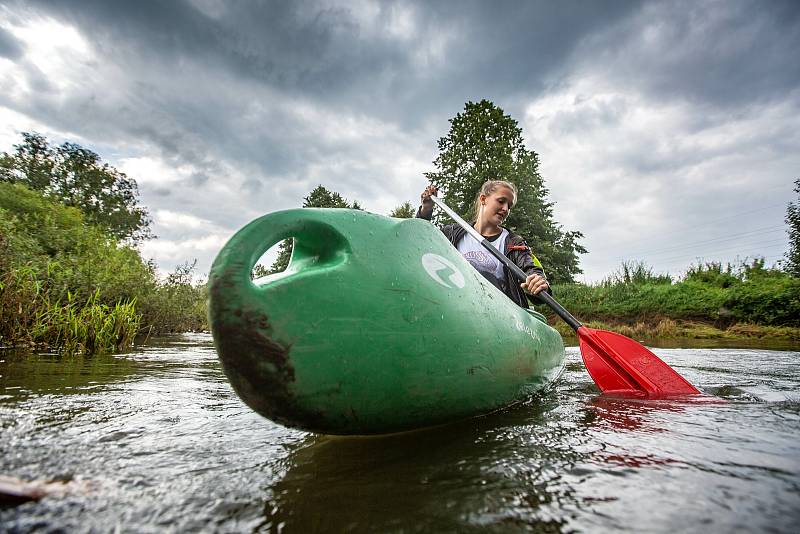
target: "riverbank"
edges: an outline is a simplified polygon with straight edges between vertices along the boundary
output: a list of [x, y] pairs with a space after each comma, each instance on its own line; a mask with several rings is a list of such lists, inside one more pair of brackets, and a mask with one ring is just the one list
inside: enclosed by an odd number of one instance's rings
[[128, 350], [139, 338], [162, 333], [207, 330], [205, 306], [205, 285], [194, 281], [194, 262], [181, 265], [164, 278], [158, 276], [155, 264], [143, 258], [138, 248], [129, 240], [120, 239], [103, 226], [94, 223], [81, 211], [19, 184], [0, 182], [0, 346], [50, 350], [66, 354], [102, 354]]
[[[746, 347], [752, 345], [788, 349], [800, 348], [800, 328], [757, 325], [745, 323], [737, 323], [725, 328], [718, 327], [713, 324], [696, 321], [663, 318], [652, 321], [639, 321], [631, 324], [609, 321], [592, 320], [584, 323], [586, 327], [612, 331], [640, 341], [645, 341], [649, 344], [659, 346], [713, 346], [717, 345]], [[565, 342], [569, 345], [576, 340], [575, 332], [565, 323], [553, 315], [548, 322], [565, 338]]]
[[[555, 284], [552, 292], [563, 306], [588, 327], [613, 331], [640, 341], [663, 345], [664, 340], [680, 340], [682, 345], [700, 342], [719, 343], [728, 346], [750, 346], [754, 343], [789, 348], [800, 348], [800, 279], [775, 267], [766, 267], [762, 258], [734, 265], [711, 263], [690, 266], [681, 278], [654, 274], [651, 268], [640, 262], [623, 263], [620, 270], [598, 284]], [[539, 305], [538, 310], [547, 315], [549, 322], [569, 341], [575, 338], [574, 332], [548, 309]]]
[[[79, 211], [20, 184], [0, 183], [0, 347], [24, 346], [70, 354], [98, 354], [125, 351], [143, 337], [172, 332], [199, 331], [208, 329], [206, 307], [207, 289], [201, 281], [194, 281], [194, 263], [185, 263], [161, 280], [153, 263], [144, 259], [135, 245], [116, 238]], [[765, 264], [763, 258], [736, 265], [707, 264], [691, 266], [681, 279], [656, 274], [642, 263], [624, 263], [619, 271], [596, 285], [577, 284], [554, 284], [553, 293], [562, 305], [588, 326], [615, 331], [637, 340], [664, 339], [739, 341], [765, 340], [800, 346], [800, 278]], [[552, 315], [549, 320], [567, 338], [574, 337], [573, 332]]]

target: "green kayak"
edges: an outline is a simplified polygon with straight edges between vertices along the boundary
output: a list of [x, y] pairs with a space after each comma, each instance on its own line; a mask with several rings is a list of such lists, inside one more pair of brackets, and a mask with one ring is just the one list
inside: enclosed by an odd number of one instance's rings
[[[253, 221], [234, 235], [217, 256], [209, 276], [209, 317], [215, 343], [224, 371], [237, 394], [256, 412], [280, 424], [319, 433], [349, 435], [389, 433], [430, 426], [494, 411], [525, 399], [554, 380], [564, 367], [564, 348], [560, 335], [546, 324], [543, 315], [520, 308], [470, 266], [435, 226], [420, 219], [396, 219], [355, 210], [303, 208], [272, 213]], [[291, 236], [295, 240], [289, 267], [283, 272], [252, 282], [250, 274], [256, 262], [270, 247]]]

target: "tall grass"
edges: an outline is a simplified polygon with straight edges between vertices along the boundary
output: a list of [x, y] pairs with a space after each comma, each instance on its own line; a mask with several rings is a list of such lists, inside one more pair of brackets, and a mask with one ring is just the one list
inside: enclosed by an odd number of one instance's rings
[[93, 354], [118, 350], [130, 345], [138, 330], [153, 334], [206, 329], [205, 287], [192, 281], [193, 263], [182, 266], [164, 280], [159, 280], [155, 264], [143, 259], [138, 250], [116, 239], [101, 228], [89, 223], [80, 211], [63, 205], [21, 185], [0, 182], [0, 346], [46, 346], [53, 350]]
[[642, 263], [624, 264], [618, 272], [596, 285], [574, 284], [554, 286], [554, 295], [566, 308], [583, 321], [604, 321], [634, 326], [639, 322], [658, 324], [661, 320], [706, 322], [721, 326], [742, 323], [770, 326], [800, 327], [800, 279], [774, 268], [765, 268], [763, 258], [750, 261], [731, 264], [708, 263], [690, 266], [682, 280], [673, 280], [667, 275], [654, 275], [651, 269]]
[[0, 316], [4, 319], [0, 328], [0, 346], [35, 346], [46, 347], [68, 354], [102, 354], [120, 351], [131, 346], [140, 324], [141, 316], [136, 313], [134, 302], [118, 302], [113, 307], [99, 302], [99, 292], [94, 292], [87, 301], [78, 300], [72, 293], [68, 293], [67, 300], [53, 299], [46, 283], [38, 279], [35, 272], [29, 268], [7, 270], [0, 278]]
[[70, 294], [66, 303], [45, 303], [31, 329], [34, 343], [43, 344], [70, 354], [103, 354], [120, 351], [132, 346], [134, 338], [139, 328], [141, 317], [135, 310], [134, 302], [117, 303], [113, 307], [97, 302], [100, 293], [95, 293], [84, 303], [77, 302]]

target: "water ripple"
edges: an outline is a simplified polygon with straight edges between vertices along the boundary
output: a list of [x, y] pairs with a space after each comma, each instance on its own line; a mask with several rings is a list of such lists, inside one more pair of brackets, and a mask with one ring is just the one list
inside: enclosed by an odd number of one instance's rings
[[79, 491], [14, 507], [0, 507], [0, 530], [92, 532], [115, 530], [137, 532], [183, 531], [382, 532], [593, 532], [754, 531], [793, 532], [800, 517], [800, 415], [798, 353], [754, 349], [657, 349], [657, 353], [709, 396], [700, 399], [652, 401], [605, 398], [586, 374], [577, 348], [569, 347], [566, 371], [552, 388], [513, 408], [489, 416], [422, 431], [382, 437], [348, 438], [319, 436], [281, 427], [254, 414], [234, 395], [218, 363], [209, 335], [171, 336], [119, 357], [66, 361], [49, 354], [26, 359], [6, 357], [0, 365], [0, 474], [27, 480], [79, 481]]

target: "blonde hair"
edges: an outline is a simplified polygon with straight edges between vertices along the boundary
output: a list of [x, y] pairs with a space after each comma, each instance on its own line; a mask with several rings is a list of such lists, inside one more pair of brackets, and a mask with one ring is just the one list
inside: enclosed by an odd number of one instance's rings
[[489, 196], [500, 188], [505, 187], [511, 190], [513, 194], [513, 204], [516, 204], [518, 192], [516, 186], [510, 182], [502, 180], [487, 180], [481, 187], [476, 197], [472, 207], [472, 220], [477, 221], [481, 206], [481, 201], [480, 199], [481, 195]]

